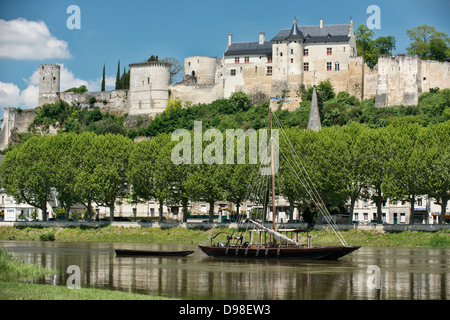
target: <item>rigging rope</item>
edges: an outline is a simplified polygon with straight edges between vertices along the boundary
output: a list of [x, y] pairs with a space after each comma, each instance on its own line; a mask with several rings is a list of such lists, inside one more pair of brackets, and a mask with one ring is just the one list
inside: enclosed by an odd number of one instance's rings
[[[278, 119], [274, 113], [273, 113], [275, 120], [280, 128], [281, 131], [284, 136], [288, 146], [293, 154], [298, 160], [293, 162], [297, 165], [298, 170], [303, 177], [303, 181], [287, 157], [282, 150], [279, 144], [275, 142], [277, 144], [280, 151], [295, 174], [304, 188], [307, 192], [313, 201], [320, 212], [326, 220], [330, 226], [337, 237], [344, 246], [348, 246], [345, 240], [339, 231], [337, 226], [333, 220], [326, 206], [320, 196], [314, 184], [308, 174], [297, 153], [293, 147]], [[271, 138], [272, 143], [275, 141]]]

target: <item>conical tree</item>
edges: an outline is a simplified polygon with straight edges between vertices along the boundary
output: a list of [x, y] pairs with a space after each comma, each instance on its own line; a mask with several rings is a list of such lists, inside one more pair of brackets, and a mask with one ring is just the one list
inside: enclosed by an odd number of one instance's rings
[[120, 61], [119, 59], [117, 72], [116, 79], [115, 90], [121, 89], [121, 85], [120, 70]]
[[101, 91], [105, 91], [105, 64], [103, 68], [102, 82], [101, 87]]

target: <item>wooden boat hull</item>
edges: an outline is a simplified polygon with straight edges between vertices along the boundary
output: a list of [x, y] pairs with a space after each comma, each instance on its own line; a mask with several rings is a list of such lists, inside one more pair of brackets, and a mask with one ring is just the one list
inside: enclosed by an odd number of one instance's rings
[[180, 257], [189, 255], [195, 252], [194, 250], [182, 251], [157, 251], [137, 250], [115, 249], [115, 252], [117, 256], [147, 256], [168, 257]]
[[217, 258], [250, 258], [273, 259], [285, 259], [308, 260], [336, 260], [360, 248], [360, 246], [334, 246], [304, 247], [259, 247], [255, 246], [247, 247], [238, 247], [234, 246], [226, 247], [203, 245], [198, 246], [207, 255]]

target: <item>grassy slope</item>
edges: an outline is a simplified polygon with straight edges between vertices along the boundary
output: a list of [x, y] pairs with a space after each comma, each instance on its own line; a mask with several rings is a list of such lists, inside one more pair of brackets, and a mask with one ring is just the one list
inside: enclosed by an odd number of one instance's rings
[[[27, 228], [4, 227], [0, 228], [0, 240], [27, 240], [38, 241], [44, 238], [42, 235], [46, 235], [53, 234], [56, 241], [64, 241], [68, 242], [77, 241], [112, 242], [168, 243], [193, 244], [209, 243], [210, 236], [220, 231], [232, 232], [233, 229], [222, 228], [204, 229], [190, 229], [181, 227], [169, 228], [131, 228], [107, 226], [106, 227], [92, 228], [81, 227], [71, 228]], [[348, 244], [357, 245], [361, 245], [367, 247], [450, 247], [450, 231], [426, 232], [415, 231], [389, 232], [352, 230], [342, 232], [342, 234]], [[312, 237], [312, 243], [325, 245], [338, 244], [337, 239], [333, 232], [325, 230], [326, 231], [314, 231], [310, 233]]]

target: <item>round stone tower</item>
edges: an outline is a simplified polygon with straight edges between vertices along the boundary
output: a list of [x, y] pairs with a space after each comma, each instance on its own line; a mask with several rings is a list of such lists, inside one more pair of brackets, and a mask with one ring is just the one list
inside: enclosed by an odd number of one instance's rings
[[159, 62], [146, 62], [142, 63], [138, 63], [130, 64], [130, 78], [129, 101], [129, 114], [157, 114], [163, 112], [167, 105], [167, 101], [169, 97], [170, 73], [170, 64]]
[[39, 107], [43, 105], [57, 102], [60, 98], [60, 65], [47, 65], [40, 65], [39, 72], [39, 90], [38, 105]]
[[200, 56], [192, 56], [185, 58], [184, 66], [185, 74], [191, 76], [196, 79], [196, 83], [201, 84], [215, 84], [216, 76], [217, 65], [221, 66], [216, 57]]

